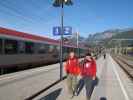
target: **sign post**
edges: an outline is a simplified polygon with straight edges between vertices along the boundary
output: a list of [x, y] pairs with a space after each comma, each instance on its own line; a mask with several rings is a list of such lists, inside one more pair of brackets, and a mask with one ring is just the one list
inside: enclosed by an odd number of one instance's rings
[[[68, 6], [73, 4], [74, 3], [70, 0], [54, 0], [53, 6], [56, 7], [61, 7], [61, 32], [60, 39], [61, 37], [60, 44], [60, 80], [62, 80], [62, 75], [63, 69], [62, 71], [63, 67], [63, 56], [62, 52], [63, 44], [63, 38], [64, 31], [63, 27], [64, 29], [63, 23], [64, 25], [63, 21], [64, 15], [64, 9], [63, 11], [64, 5], [67, 5]], [[57, 31], [57, 33], [58, 33], [58, 32]]]
[[60, 45], [60, 79], [62, 79], [63, 73], [63, 50], [62, 52], [63, 48], [63, 35], [72, 35], [72, 27], [68, 26], [63, 27], [62, 25], [62, 27], [58, 26], [54, 26], [56, 27], [53, 27], [53, 35], [56, 36], [61, 36]]

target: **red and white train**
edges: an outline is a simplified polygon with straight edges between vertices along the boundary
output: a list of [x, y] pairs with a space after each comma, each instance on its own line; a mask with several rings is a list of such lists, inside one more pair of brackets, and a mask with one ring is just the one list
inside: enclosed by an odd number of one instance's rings
[[[3, 28], [0, 27], [0, 69], [13, 68], [21, 68], [26, 67], [39, 65], [44, 64], [49, 64], [54, 62], [58, 62], [59, 60], [59, 41], [44, 37], [28, 34], [29, 33], [19, 32], [14, 30]], [[69, 44], [64, 44], [63, 51], [63, 58], [65, 59], [68, 54], [70, 50], [74, 50], [75, 52], [77, 51], [77, 47]], [[82, 56], [83, 56], [86, 50], [84, 47], [80, 47], [79, 49], [81, 57]]]

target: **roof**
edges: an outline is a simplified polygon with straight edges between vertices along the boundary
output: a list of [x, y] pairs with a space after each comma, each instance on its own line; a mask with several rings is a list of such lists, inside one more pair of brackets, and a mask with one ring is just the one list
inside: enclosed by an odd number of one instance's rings
[[14, 30], [0, 27], [0, 34], [6, 35], [19, 37], [22, 38], [34, 40], [45, 41], [55, 43], [59, 43], [59, 41], [45, 37], [43, 37], [35, 35], [29, 34], [30, 33], [21, 32]]
[[[34, 40], [38, 41], [42, 41], [54, 44], [59, 45], [60, 41], [58, 40], [51, 39], [46, 37], [42, 37], [37, 35], [28, 34], [30, 33], [21, 32], [14, 30], [1, 27], [0, 28], [0, 34], [4, 35], [13, 36], [26, 39]], [[77, 46], [69, 43], [64, 43], [64, 45], [68, 47], [72, 47], [77, 48]]]

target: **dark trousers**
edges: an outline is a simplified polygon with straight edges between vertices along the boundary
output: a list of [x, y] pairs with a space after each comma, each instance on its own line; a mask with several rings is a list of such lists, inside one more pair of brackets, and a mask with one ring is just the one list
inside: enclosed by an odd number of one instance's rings
[[93, 86], [93, 82], [92, 78], [88, 77], [84, 77], [84, 82], [86, 90], [86, 96], [87, 100], [90, 100], [91, 95], [94, 87]]
[[80, 79], [76, 89], [77, 94], [79, 94], [85, 85], [86, 92], [86, 96], [87, 100], [90, 100], [91, 95], [94, 88], [93, 81], [91, 77], [85, 76], [83, 77], [81, 78], [83, 79]]

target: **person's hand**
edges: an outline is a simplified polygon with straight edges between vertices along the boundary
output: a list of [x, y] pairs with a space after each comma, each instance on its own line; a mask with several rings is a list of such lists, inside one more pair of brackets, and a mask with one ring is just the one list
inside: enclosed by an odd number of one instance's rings
[[65, 68], [67, 64], [66, 63], [65, 61], [63, 65]]
[[95, 80], [96, 78], [94, 75], [92, 79]]
[[82, 76], [82, 75], [79, 75], [81, 80]]
[[82, 79], [82, 76], [80, 75], [78, 75], [78, 79]]

